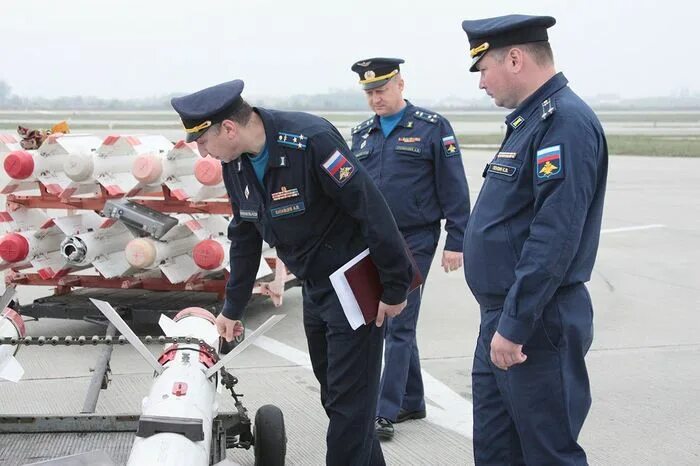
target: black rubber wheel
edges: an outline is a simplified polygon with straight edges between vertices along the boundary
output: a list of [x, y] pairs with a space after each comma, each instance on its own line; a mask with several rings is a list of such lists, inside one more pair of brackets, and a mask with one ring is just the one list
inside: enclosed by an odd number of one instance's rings
[[273, 405], [264, 405], [258, 409], [255, 416], [254, 429], [254, 444], [255, 466], [281, 466], [285, 465], [286, 447], [287, 441], [283, 415], [282, 411], [277, 407]]

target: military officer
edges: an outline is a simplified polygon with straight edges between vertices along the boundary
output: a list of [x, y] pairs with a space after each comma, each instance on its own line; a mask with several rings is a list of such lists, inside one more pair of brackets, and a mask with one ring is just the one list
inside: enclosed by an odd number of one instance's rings
[[[450, 123], [440, 115], [412, 104], [403, 98], [404, 81], [400, 72], [400, 66], [405, 60], [393, 58], [372, 58], [357, 61], [350, 69], [358, 74], [369, 105], [375, 115], [352, 129], [352, 151], [368, 171], [386, 199], [401, 232], [414, 257], [425, 283], [440, 235], [440, 220], [446, 219], [445, 227], [447, 236], [441, 262], [446, 273], [462, 266], [462, 244], [470, 207], [467, 183], [458, 143]], [[399, 316], [389, 319], [385, 335], [386, 348], [377, 409], [376, 429], [380, 439], [391, 439], [394, 435], [394, 423], [426, 417], [426, 411], [416, 332], [422, 289], [409, 294], [407, 307]]]
[[[252, 291], [260, 259], [262, 240], [276, 248], [278, 256], [296, 276], [303, 280], [304, 325], [314, 372], [321, 386], [321, 399], [330, 420], [327, 433], [327, 465], [382, 465], [384, 461], [373, 427], [380, 372], [384, 318], [399, 314], [404, 307], [412, 272], [397, 227], [383, 198], [368, 174], [351, 153], [337, 129], [324, 119], [309, 114], [253, 108], [242, 99], [243, 81], [233, 80], [172, 100], [172, 105], [182, 119], [189, 141], [196, 141], [201, 155], [210, 155], [223, 163], [224, 179], [233, 209], [233, 218], [229, 227], [231, 271], [222, 312], [217, 318], [218, 331], [229, 340], [242, 331], [241, 319]], [[367, 247], [378, 269], [383, 288], [376, 323], [362, 326], [355, 331], [351, 329], [329, 280], [329, 275]]]
[[466, 279], [481, 308], [481, 326], [473, 363], [474, 449], [476, 464], [587, 465], [586, 454], [577, 439], [591, 403], [588, 375], [584, 359], [593, 339], [592, 304], [585, 284], [590, 278], [598, 247], [609, 156], [602, 126], [593, 111], [568, 86], [566, 77], [555, 69], [547, 29], [555, 24], [554, 17], [513, 15], [462, 22], [471, 46], [471, 71], [480, 73], [479, 87], [495, 100], [496, 105], [514, 110], [506, 118], [507, 132], [499, 150], [483, 170], [484, 183], [469, 220], [465, 236], [464, 254]]

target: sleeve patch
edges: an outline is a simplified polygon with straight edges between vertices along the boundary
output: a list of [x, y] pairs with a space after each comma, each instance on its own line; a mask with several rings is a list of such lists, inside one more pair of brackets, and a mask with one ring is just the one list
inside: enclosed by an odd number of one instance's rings
[[323, 168], [330, 177], [341, 187], [353, 176], [356, 170], [354, 165], [337, 149], [322, 165]]
[[538, 183], [545, 181], [564, 177], [563, 162], [563, 151], [561, 145], [555, 145], [538, 150], [536, 154], [536, 172]]
[[444, 154], [447, 157], [451, 157], [460, 154], [458, 143], [455, 138], [453, 134], [442, 138], [442, 142]]

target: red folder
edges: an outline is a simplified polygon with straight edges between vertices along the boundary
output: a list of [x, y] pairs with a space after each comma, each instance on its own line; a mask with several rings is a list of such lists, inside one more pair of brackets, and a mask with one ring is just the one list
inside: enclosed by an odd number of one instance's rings
[[[344, 272], [344, 274], [363, 315], [365, 320], [366, 325], [376, 319], [379, 304], [383, 289], [377, 268], [369, 254], [357, 263]], [[406, 252], [411, 264], [413, 272], [413, 276], [411, 284], [408, 291], [409, 293], [419, 287], [423, 282], [423, 278], [417, 265], [410, 251], [407, 248]]]

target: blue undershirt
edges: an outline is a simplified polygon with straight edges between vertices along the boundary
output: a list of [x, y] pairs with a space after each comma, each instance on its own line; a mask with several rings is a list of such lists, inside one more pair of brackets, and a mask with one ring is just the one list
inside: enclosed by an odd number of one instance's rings
[[387, 116], [380, 116], [380, 122], [383, 134], [386, 138], [397, 125], [402, 118], [405, 112], [407, 106], [404, 106], [401, 110], [393, 115]]
[[255, 156], [247, 155], [254, 169], [256, 176], [260, 183], [260, 185], [264, 187], [263, 179], [269, 158], [269, 152], [266, 143], [262, 150], [259, 154]]

